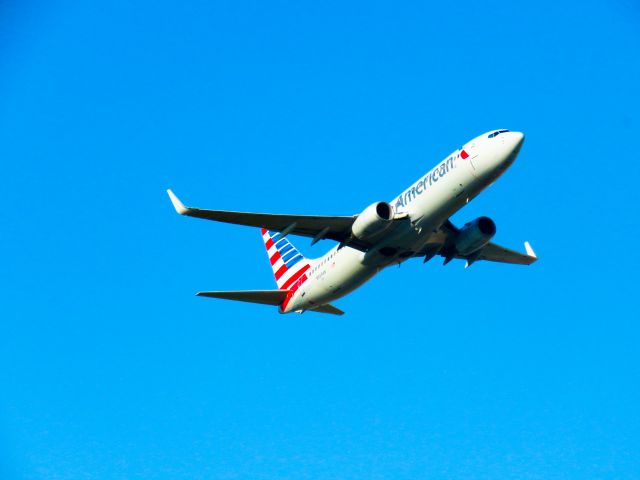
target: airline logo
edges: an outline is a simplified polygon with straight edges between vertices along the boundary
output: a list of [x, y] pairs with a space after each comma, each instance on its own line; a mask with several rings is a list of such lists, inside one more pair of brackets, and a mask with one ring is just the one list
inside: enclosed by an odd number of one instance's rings
[[261, 231], [262, 235], [276, 281], [278, 288], [284, 290], [290, 290], [297, 289], [307, 278], [305, 272], [311, 267], [301, 253], [289, 242], [287, 238], [282, 238], [278, 232], [272, 232], [263, 228]]
[[[406, 207], [417, 197], [421, 195], [426, 191], [441, 178], [443, 178], [448, 172], [456, 167], [455, 163], [456, 157], [452, 155], [424, 176], [425, 177], [417, 182], [396, 199], [395, 204], [395, 210], [398, 211]], [[464, 160], [469, 155], [462, 149], [461, 155]]]

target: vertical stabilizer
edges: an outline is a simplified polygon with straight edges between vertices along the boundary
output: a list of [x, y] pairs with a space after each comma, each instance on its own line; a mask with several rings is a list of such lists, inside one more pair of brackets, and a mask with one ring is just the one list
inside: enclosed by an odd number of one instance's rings
[[276, 282], [279, 289], [288, 289], [298, 280], [302, 277], [310, 265], [308, 261], [289, 241], [286, 237], [281, 239], [281, 233], [269, 231], [263, 228], [261, 231], [263, 239]]

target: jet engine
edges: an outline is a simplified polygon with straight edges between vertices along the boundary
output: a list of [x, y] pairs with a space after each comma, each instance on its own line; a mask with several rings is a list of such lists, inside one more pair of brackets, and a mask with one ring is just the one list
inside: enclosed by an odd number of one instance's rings
[[455, 247], [457, 252], [461, 255], [465, 256], [477, 251], [486, 245], [496, 233], [496, 225], [490, 218], [482, 216], [464, 225], [459, 231], [455, 240]]
[[391, 224], [393, 216], [393, 208], [388, 202], [380, 201], [369, 206], [357, 217], [352, 226], [352, 232], [355, 237], [361, 240], [366, 240], [386, 230]]

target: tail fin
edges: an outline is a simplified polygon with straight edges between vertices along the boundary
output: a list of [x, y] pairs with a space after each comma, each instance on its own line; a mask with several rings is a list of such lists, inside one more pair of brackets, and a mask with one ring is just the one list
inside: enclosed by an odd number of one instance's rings
[[263, 228], [261, 232], [269, 258], [278, 288], [285, 290], [295, 283], [306, 271], [310, 266], [308, 260], [289, 242], [287, 238], [281, 238], [280, 233], [269, 231]]

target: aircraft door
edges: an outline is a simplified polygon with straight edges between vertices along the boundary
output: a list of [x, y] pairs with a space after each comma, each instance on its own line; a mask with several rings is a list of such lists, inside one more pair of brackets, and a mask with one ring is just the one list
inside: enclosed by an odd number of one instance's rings
[[462, 161], [466, 163], [471, 173], [476, 177], [478, 166], [479, 156], [479, 150], [476, 142], [472, 141], [464, 146], [460, 153], [460, 157]]

